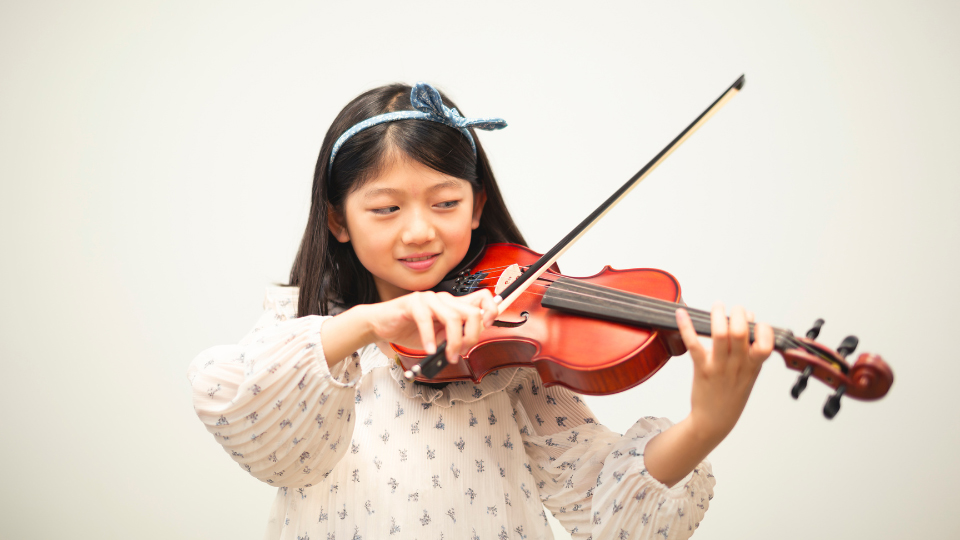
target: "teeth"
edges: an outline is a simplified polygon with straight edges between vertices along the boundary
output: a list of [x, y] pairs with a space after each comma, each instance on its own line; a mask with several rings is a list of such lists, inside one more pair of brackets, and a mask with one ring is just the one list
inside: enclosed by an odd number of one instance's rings
[[411, 258], [404, 259], [405, 261], [414, 262], [423, 261], [432, 258], [432, 256], [423, 256], [425, 257]]

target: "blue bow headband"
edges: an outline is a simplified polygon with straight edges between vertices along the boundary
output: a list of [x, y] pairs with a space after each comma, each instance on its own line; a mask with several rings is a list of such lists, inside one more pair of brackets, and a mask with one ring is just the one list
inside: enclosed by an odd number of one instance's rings
[[451, 109], [445, 106], [438, 91], [432, 86], [426, 83], [419, 82], [412, 88], [410, 97], [411, 103], [416, 110], [397, 111], [383, 114], [362, 121], [354, 125], [340, 136], [333, 146], [329, 160], [328, 175], [332, 170], [332, 166], [336, 155], [341, 146], [351, 137], [361, 131], [376, 125], [397, 120], [414, 119], [426, 120], [444, 124], [459, 130], [467, 139], [470, 143], [475, 157], [477, 153], [475, 142], [468, 128], [470, 127], [486, 130], [494, 130], [501, 129], [507, 126], [505, 120], [498, 118], [480, 118], [468, 119], [460, 115], [456, 108]]

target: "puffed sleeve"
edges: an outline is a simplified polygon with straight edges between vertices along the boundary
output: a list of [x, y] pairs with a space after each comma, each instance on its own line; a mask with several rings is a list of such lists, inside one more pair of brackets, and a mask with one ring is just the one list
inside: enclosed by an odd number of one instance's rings
[[649, 417], [640, 419], [622, 436], [597, 423], [592, 413], [580, 396], [560, 386], [544, 388], [536, 369], [525, 369], [512, 384], [510, 393], [525, 449], [544, 504], [576, 539], [598, 539], [616, 538], [673, 540], [689, 538], [699, 525], [712, 498], [715, 481], [708, 462], [703, 461], [685, 478], [670, 488], [650, 476], [644, 467], [643, 454], [646, 442], [672, 425], [668, 420]]
[[329, 317], [317, 316], [293, 317], [289, 307], [290, 298], [275, 298], [268, 295], [264, 302], [265, 311], [251, 332], [237, 344], [212, 347], [199, 354], [189, 366], [188, 375], [192, 385], [194, 408], [200, 419], [232, 458], [257, 479], [276, 486], [295, 487], [310, 486], [326, 476], [346, 452], [354, 427], [354, 386], [360, 378], [360, 366], [357, 353], [337, 364], [331, 374], [321, 345], [320, 328]]

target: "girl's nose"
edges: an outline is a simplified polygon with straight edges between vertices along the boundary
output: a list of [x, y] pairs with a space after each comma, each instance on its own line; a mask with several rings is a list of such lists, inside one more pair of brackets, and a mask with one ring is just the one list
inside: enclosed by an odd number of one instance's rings
[[425, 216], [418, 212], [410, 214], [408, 222], [401, 236], [401, 240], [406, 244], [419, 245], [428, 243], [435, 238], [435, 230], [433, 225]]

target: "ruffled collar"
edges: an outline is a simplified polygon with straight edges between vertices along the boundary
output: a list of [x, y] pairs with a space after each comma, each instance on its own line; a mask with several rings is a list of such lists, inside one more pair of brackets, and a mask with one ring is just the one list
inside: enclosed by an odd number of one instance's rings
[[406, 397], [414, 400], [418, 399], [425, 403], [431, 403], [446, 408], [451, 407], [455, 401], [468, 403], [480, 400], [486, 396], [503, 390], [512, 382], [518, 368], [507, 368], [495, 371], [485, 376], [480, 383], [475, 384], [471, 381], [458, 381], [452, 382], [442, 389], [438, 389], [423, 385], [414, 384], [404, 378], [402, 368], [393, 360], [389, 368], [390, 375], [397, 383], [401, 391]]

